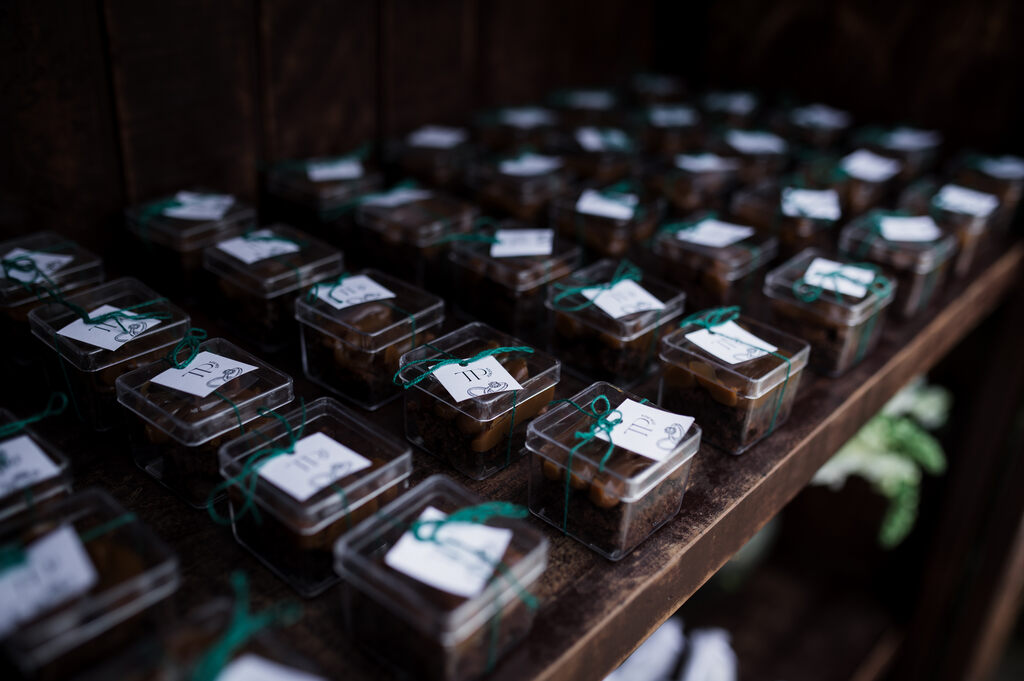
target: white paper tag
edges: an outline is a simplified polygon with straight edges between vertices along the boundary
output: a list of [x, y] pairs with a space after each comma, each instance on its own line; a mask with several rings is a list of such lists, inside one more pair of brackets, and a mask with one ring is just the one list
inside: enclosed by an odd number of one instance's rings
[[497, 241], [491, 245], [490, 256], [496, 258], [537, 256], [550, 255], [553, 249], [554, 233], [551, 229], [497, 229], [494, 235]]
[[1024, 179], [1024, 159], [1015, 156], [1007, 155], [999, 157], [986, 157], [979, 161], [978, 168], [981, 172], [997, 179], [1010, 180], [1017, 180]]
[[782, 189], [781, 206], [783, 214], [792, 217], [807, 217], [813, 219], [834, 221], [839, 219], [841, 215], [839, 196], [835, 190], [831, 189], [818, 190], [788, 187]]
[[678, 230], [675, 235], [678, 240], [713, 248], [723, 248], [753, 236], [755, 232], [755, 228], [725, 222], [714, 218], [707, 218], [699, 222], [691, 228]]
[[784, 154], [787, 149], [787, 143], [781, 137], [769, 132], [732, 129], [726, 132], [726, 141], [729, 145], [740, 153], [753, 155], [760, 154]]
[[25, 561], [0, 572], [0, 603], [5, 604], [0, 610], [0, 639], [5, 638], [22, 623], [32, 619], [39, 614], [85, 593], [97, 583], [98, 576], [79, 538], [71, 526], [63, 526], [36, 540], [25, 548]]
[[608, 196], [596, 190], [587, 189], [582, 192], [575, 205], [576, 212], [619, 220], [628, 220], [634, 217], [639, 198], [634, 194], [616, 194], [612, 196]]
[[942, 236], [942, 232], [931, 216], [882, 216], [879, 222], [879, 227], [881, 234], [886, 240], [893, 241], [916, 242], [929, 242], [937, 240]]
[[[867, 286], [876, 278], [876, 273], [871, 270], [843, 264], [823, 258], [818, 257], [811, 262], [803, 276], [804, 281], [809, 285], [819, 287], [825, 290], [831, 290], [855, 298], [863, 298], [867, 293]], [[830, 276], [839, 271], [841, 276]]]
[[546, 174], [558, 169], [562, 166], [562, 160], [558, 158], [527, 153], [513, 159], [507, 159], [500, 162], [499, 170], [502, 174], [514, 176], [533, 176]]
[[320, 182], [357, 179], [363, 175], [364, 169], [361, 160], [346, 158], [325, 161], [313, 161], [306, 164], [307, 177], [314, 182]]
[[[418, 540], [411, 532], [405, 532], [385, 556], [385, 563], [390, 567], [434, 588], [466, 598], [476, 597], [485, 589], [510, 544], [513, 534], [511, 529], [493, 527], [477, 523], [448, 523], [438, 529], [433, 541]], [[419, 517], [419, 521], [436, 521], [445, 519], [448, 515], [433, 507], [426, 507]], [[424, 528], [422, 532], [433, 532], [433, 528]]]
[[253, 654], [246, 653], [240, 656], [225, 666], [216, 677], [216, 681], [324, 681], [321, 677], [271, 661]]
[[176, 194], [174, 198], [180, 205], [163, 208], [163, 215], [176, 219], [195, 220], [221, 220], [235, 201], [234, 196], [221, 194], [207, 194], [185, 191], [181, 191]]
[[60, 469], [29, 435], [21, 435], [0, 442], [0, 497], [27, 488], [58, 475]]
[[794, 109], [789, 117], [794, 124], [801, 127], [837, 130], [848, 127], [852, 121], [851, 117], [847, 112], [822, 104], [814, 104]]
[[247, 373], [258, 369], [258, 367], [202, 350], [184, 369], [171, 368], [154, 377], [151, 382], [203, 398], [217, 390], [227, 383]]
[[732, 320], [711, 329], [702, 329], [686, 334], [685, 338], [705, 351], [730, 364], [735, 364], [759, 358], [776, 351], [778, 348], [742, 328]]
[[660, 127], [689, 127], [697, 124], [699, 116], [693, 107], [685, 105], [653, 105], [648, 112], [650, 121], [653, 126]]
[[366, 275], [355, 275], [344, 278], [338, 286], [322, 282], [317, 288], [317, 297], [321, 300], [338, 310], [363, 303], [387, 299], [396, 298], [395, 294]]
[[704, 101], [705, 106], [708, 110], [742, 116], [749, 114], [757, 107], [757, 97], [750, 92], [713, 92], [706, 95]]
[[693, 173], [726, 172], [738, 169], [740, 164], [737, 159], [724, 157], [711, 153], [704, 153], [700, 154], [680, 154], [675, 156], [674, 162], [677, 168]]
[[636, 313], [648, 311], [655, 311], [664, 309], [664, 304], [635, 281], [627, 278], [606, 289], [598, 287], [583, 289], [580, 293], [608, 315], [616, 319]]
[[[161, 320], [149, 318], [141, 319], [112, 319], [96, 324], [88, 324], [81, 319], [77, 319], [59, 330], [58, 334], [90, 345], [112, 351], [118, 350], [121, 346], [148, 330], [161, 324]], [[89, 312], [90, 319], [109, 313], [119, 311], [117, 307], [109, 305], [103, 305]]]
[[407, 139], [409, 146], [440, 149], [448, 149], [453, 148], [467, 141], [468, 133], [465, 129], [452, 127], [430, 125], [418, 129], [410, 134]]
[[947, 211], [983, 218], [992, 214], [1000, 203], [996, 196], [957, 185], [948, 184], [942, 187], [933, 199], [936, 206]]
[[274, 232], [269, 229], [261, 229], [252, 232], [248, 235], [237, 237], [223, 241], [217, 244], [217, 248], [246, 264], [252, 264], [259, 261], [276, 256], [300, 251], [300, 246], [292, 241], [275, 239], [263, 240], [269, 237], [275, 237]]
[[556, 121], [555, 114], [549, 110], [537, 107], [517, 107], [499, 110], [498, 119], [502, 124], [521, 129], [532, 129], [537, 127], [554, 125]]
[[882, 156], [865, 149], [859, 149], [844, 157], [841, 161], [841, 167], [848, 175], [857, 179], [869, 182], [885, 182], [899, 173], [902, 166], [900, 161]]
[[300, 502], [305, 501], [334, 482], [372, 466], [371, 461], [325, 434], [319, 432], [296, 441], [293, 453], [274, 456], [258, 468], [259, 476], [270, 482]]
[[[70, 262], [74, 260], [74, 256], [48, 253], [28, 250], [19, 247], [13, 249], [1, 259], [9, 261], [21, 258], [27, 258], [33, 262], [37, 270], [47, 277], [51, 276]], [[23, 282], [33, 282], [40, 278], [39, 272], [31, 271], [21, 271], [11, 267], [7, 273], [0, 267], [0, 276], [5, 276]]]
[[613, 128], [600, 129], [593, 127], [582, 127], [575, 130], [574, 135], [576, 140], [584, 151], [592, 152], [613, 151], [629, 149], [630, 144], [629, 137], [621, 130]]
[[472, 398], [523, 389], [522, 387], [494, 356], [488, 356], [464, 366], [460, 363], [447, 364], [434, 371], [433, 375], [448, 392], [456, 402], [461, 402]]
[[[617, 446], [658, 462], [664, 461], [676, 448], [693, 423], [695, 418], [671, 413], [627, 398], [616, 409], [621, 415], [621, 421], [612, 428], [610, 441]], [[598, 429], [596, 436], [605, 441], [609, 441], [609, 435]]]
[[366, 196], [360, 203], [365, 206], [394, 207], [430, 198], [432, 194], [429, 190], [401, 187], [383, 193]]
[[884, 134], [882, 140], [882, 146], [890, 149], [902, 151], [919, 151], [938, 146], [941, 142], [942, 138], [939, 132], [905, 127], [898, 127]]
[[604, 110], [611, 109], [615, 103], [615, 99], [613, 94], [606, 90], [573, 90], [565, 93], [565, 99], [566, 105], [570, 108], [592, 110]]

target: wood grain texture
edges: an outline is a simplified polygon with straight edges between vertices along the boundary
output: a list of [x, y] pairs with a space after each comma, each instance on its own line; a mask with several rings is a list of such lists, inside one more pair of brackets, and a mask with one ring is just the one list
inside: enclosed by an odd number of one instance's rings
[[225, 0], [218, 2], [185, 0], [163, 3], [141, 3], [130, 0], [107, 0], [104, 4], [108, 29], [116, 107], [123, 158], [127, 201], [134, 202], [192, 186], [203, 186], [252, 198], [255, 194], [260, 141], [258, 99], [256, 87], [256, 18], [253, 0]]

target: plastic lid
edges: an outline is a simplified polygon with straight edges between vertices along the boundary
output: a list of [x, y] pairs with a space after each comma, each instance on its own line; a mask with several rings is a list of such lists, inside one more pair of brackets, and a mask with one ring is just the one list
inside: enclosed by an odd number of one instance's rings
[[[666, 210], [666, 199], [654, 196], [632, 183], [619, 183], [628, 187], [619, 192], [619, 185], [614, 185], [600, 189], [584, 188], [556, 199], [553, 203], [552, 212], [561, 214], [563, 219], [573, 220], [577, 214], [589, 221], [597, 221], [621, 230], [632, 230], [637, 224], [652, 218], [659, 221]], [[581, 199], [585, 194], [589, 207], [585, 210], [580, 210]], [[602, 212], [607, 209], [611, 211]]]
[[[7, 482], [7, 486], [0, 485], [0, 522], [3, 522], [24, 510], [71, 489], [68, 460], [60, 451], [40, 435], [29, 425], [9, 437], [0, 438], [0, 453], [4, 450], [6, 443], [23, 436], [29, 437], [51, 462], [56, 469], [52, 474], [42, 479], [21, 477], [27, 470], [18, 466], [13, 478], [10, 473], [0, 478]], [[14, 414], [6, 409], [0, 408], [0, 427], [19, 420]]]
[[[412, 450], [405, 441], [368, 423], [364, 416], [344, 407], [333, 398], [323, 397], [283, 415], [294, 431], [304, 438], [321, 433], [369, 460], [372, 466], [329, 482], [323, 489], [304, 501], [300, 501], [260, 475], [255, 477], [255, 485], [245, 489], [251, 480], [235, 481], [234, 486], [246, 493], [250, 491], [259, 506], [301, 535], [312, 535], [356, 510], [382, 493], [409, 477], [412, 469]], [[219, 453], [221, 474], [227, 479], [238, 479], [251, 455], [271, 447], [286, 447], [289, 443], [288, 429], [277, 419], [222, 446]]]
[[599, 286], [610, 282], [620, 266], [620, 261], [604, 259], [578, 270], [549, 290], [546, 306], [549, 310], [568, 315], [601, 333], [606, 333], [621, 341], [627, 342], [635, 339], [658, 327], [666, 325], [682, 313], [686, 294], [679, 289], [643, 273], [637, 283], [665, 306], [663, 310], [638, 312], [615, 319], [591, 303], [577, 310], [567, 310], [587, 303], [587, 299], [578, 292], [564, 297], [556, 306], [554, 298], [567, 288], [582, 286]]
[[659, 356], [663, 361], [687, 367], [693, 362], [710, 365], [715, 374], [715, 380], [736, 389], [740, 396], [750, 399], [759, 398], [787, 379], [791, 379], [806, 366], [811, 347], [806, 342], [746, 316], [741, 316], [733, 322], [759, 339], [777, 348], [776, 353], [789, 358], [787, 374], [787, 362], [773, 355], [767, 355], [734, 364], [729, 363], [702, 348], [685, 337], [704, 328], [699, 324], [691, 323], [681, 327], [662, 339]]
[[[616, 496], [627, 503], [636, 501], [644, 496], [690, 459], [699, 449], [702, 431], [698, 424], [693, 423], [671, 452], [660, 462], [647, 458], [621, 447], [616, 447], [605, 463], [604, 474], [615, 481]], [[576, 432], [586, 432], [594, 422], [593, 418], [581, 412], [570, 403], [561, 403], [529, 423], [525, 447], [564, 469], [570, 453], [580, 442]], [[642, 403], [642, 398], [606, 382], [596, 382], [572, 397], [570, 401], [584, 409], [600, 396], [606, 397], [612, 410], [628, 399]], [[608, 445], [607, 441], [595, 439], [572, 452], [574, 463], [578, 460], [595, 468], [599, 467]], [[557, 452], [559, 456], [552, 458], [552, 452]]]
[[[533, 353], [514, 352], [496, 355], [498, 362], [519, 359], [525, 361], [528, 378], [519, 381], [521, 390], [489, 394], [457, 402], [433, 375], [408, 389], [421, 390], [448, 407], [477, 421], [491, 421], [512, 410], [514, 403], [522, 403], [557, 384], [560, 377], [561, 363], [550, 355], [535, 349]], [[480, 322], [473, 322], [433, 341], [403, 354], [400, 360], [400, 377], [406, 384], [425, 374], [432, 363], [427, 362], [411, 364], [415, 360], [434, 359], [469, 358], [487, 349], [501, 347], [522, 347], [530, 345]]]
[[656, 236], [652, 248], [655, 253], [669, 260], [677, 259], [682, 253], [693, 254], [706, 261], [706, 269], [713, 270], [720, 279], [734, 282], [773, 260], [778, 253], [778, 238], [759, 232], [727, 246], [717, 247], [694, 243], [677, 238], [675, 232], [662, 230]]
[[14, 307], [39, 298], [35, 290], [27, 289], [26, 284], [41, 284], [59, 287], [64, 294], [101, 282], [104, 277], [103, 265], [100, 258], [77, 244], [53, 232], [44, 231], [16, 238], [0, 243], [0, 259], [15, 261], [20, 256], [34, 256], [36, 267], [46, 274], [48, 281], [35, 272], [23, 272], [12, 268], [13, 262], [8, 264], [6, 269], [0, 269], [0, 306]]
[[888, 240], [879, 229], [879, 221], [890, 213], [879, 210], [874, 210], [849, 224], [841, 231], [839, 245], [840, 249], [846, 256], [857, 260], [868, 259], [898, 270], [908, 270], [924, 274], [929, 273], [948, 260], [954, 254], [957, 243], [956, 236], [942, 229], [939, 239], [924, 241]]
[[[27, 675], [73, 649], [98, 637], [134, 615], [171, 595], [180, 583], [177, 557], [151, 530], [100, 489], [88, 489], [0, 527], [0, 544], [13, 543], [24, 546], [63, 527], [71, 527], [78, 536], [94, 568], [100, 572], [97, 582], [90, 590], [20, 625], [2, 642], [7, 653]], [[91, 558], [94, 550], [98, 559]]]
[[[793, 291], [794, 284], [802, 278], [813, 261], [818, 258], [831, 259], [826, 253], [813, 248], [807, 248], [767, 274], [764, 285], [764, 294], [770, 298], [784, 301], [801, 308], [816, 316], [825, 318], [835, 323], [853, 326], [858, 325], [892, 302], [896, 287], [896, 282], [889, 279], [890, 287], [884, 295], [880, 295], [869, 287], [866, 294], [859, 298], [830, 290], [824, 290], [816, 300], [806, 302], [797, 298]], [[844, 265], [855, 264], [848, 261], [837, 261]]]
[[485, 625], [495, 613], [530, 589], [544, 571], [547, 563], [548, 541], [542, 534], [522, 520], [498, 516], [487, 519], [486, 526], [506, 528], [512, 531], [511, 542], [502, 562], [507, 570], [496, 571], [483, 591], [475, 597], [464, 599], [439, 591], [389, 567], [384, 561], [385, 555], [427, 507], [433, 507], [449, 515], [461, 509], [484, 503], [483, 499], [445, 476], [436, 475], [427, 479], [346, 534], [335, 545], [335, 569], [347, 583], [371, 597], [426, 636], [446, 647], [455, 646]]
[[475, 220], [479, 215], [479, 210], [476, 206], [446, 195], [432, 193], [427, 197], [393, 206], [363, 203], [357, 209], [356, 220], [359, 225], [379, 233], [385, 240], [397, 244], [411, 244], [421, 248], [431, 246], [450, 234], [471, 232]]
[[199, 344], [199, 352], [206, 352], [257, 367], [222, 384], [218, 389], [203, 397], [155, 383], [150, 380], [171, 368], [167, 361], [161, 360], [120, 376], [116, 381], [118, 401], [151, 425], [186, 446], [196, 446], [239, 427], [239, 422], [246, 423], [258, 418], [260, 409], [277, 409], [293, 400], [293, 383], [291, 378], [226, 340], [217, 338]]
[[276, 224], [228, 240], [233, 243], [239, 240], [247, 240], [257, 244], [279, 236], [285, 246], [296, 245], [300, 250], [262, 258], [254, 262], [246, 262], [220, 247], [222, 242], [203, 250], [203, 262], [205, 269], [226, 280], [261, 297], [271, 298], [307, 287], [312, 284], [340, 274], [343, 268], [342, 253], [332, 246], [288, 225]]
[[[64, 305], [52, 303], [33, 309], [29, 314], [29, 321], [34, 335], [61, 355], [63, 359], [81, 371], [92, 372], [102, 370], [148, 353], [158, 348], [169, 347], [181, 339], [189, 326], [190, 317], [186, 312], [134, 278], [122, 278], [105, 283], [73, 296], [68, 296], [65, 300], [91, 313], [102, 306], [107, 305], [122, 309], [156, 300], [157, 304], [136, 310], [137, 315], [148, 312], [169, 314], [170, 317], [138, 334], [115, 350], [110, 350], [58, 334], [61, 330], [81, 318], [73, 311]], [[103, 323], [105, 327], [117, 326], [117, 321], [111, 320]], [[125, 327], [139, 323], [123, 319]]]
[[[414, 331], [418, 333], [439, 324], [444, 319], [444, 300], [388, 274], [372, 269], [365, 269], [349, 275], [366, 277], [393, 293], [395, 297], [360, 303], [338, 309], [316, 296], [307, 295], [297, 299], [295, 316], [298, 321], [361, 351], [376, 351], [408, 338]], [[324, 282], [317, 287], [317, 292], [330, 289], [332, 282]]]
[[[456, 265], [471, 271], [517, 293], [529, 291], [561, 278], [569, 273], [579, 262], [582, 256], [582, 250], [579, 245], [553, 234], [551, 253], [546, 255], [495, 257], [490, 254], [493, 244], [485, 241], [454, 241], [449, 257]], [[482, 236], [493, 237], [497, 230], [508, 231], [537, 230], [533, 225], [514, 220], [502, 220], [497, 226], [481, 231]]]
[[171, 217], [162, 213], [161, 204], [172, 204], [181, 194], [210, 195], [206, 190], [197, 189], [158, 198], [146, 203], [130, 207], [125, 210], [126, 227], [140, 239], [180, 252], [189, 252], [201, 249], [227, 237], [235, 235], [256, 222], [256, 212], [253, 207], [234, 199], [219, 219], [187, 219]]
[[[268, 170], [267, 178], [268, 190], [271, 194], [309, 207], [317, 211], [340, 209], [366, 194], [377, 191], [383, 187], [383, 175], [373, 168], [373, 163], [366, 161], [360, 161], [357, 155], [349, 156], [317, 157], [294, 161], [283, 161], [276, 164]], [[334, 179], [311, 179], [309, 168], [344, 160], [351, 160], [361, 164], [361, 170], [357, 176]]]

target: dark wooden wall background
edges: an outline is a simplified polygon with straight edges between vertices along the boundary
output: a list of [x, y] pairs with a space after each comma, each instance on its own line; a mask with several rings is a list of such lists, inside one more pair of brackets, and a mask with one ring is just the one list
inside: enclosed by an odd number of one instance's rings
[[1023, 52], [1024, 4], [1013, 0], [972, 0], [942, 10], [928, 0], [882, 3], [865, 0], [728, 0], [689, 2], [662, 0], [166, 0], [4, 0], [0, 8], [0, 236], [49, 227], [102, 249], [116, 236], [121, 206], [197, 183], [254, 198], [260, 162], [337, 152], [429, 122], [456, 122], [483, 105], [534, 101], [556, 86], [614, 82], [642, 66], [682, 72], [699, 85], [742, 85], [824, 99], [872, 118], [914, 121], [950, 129], [956, 140], [1019, 150], [1024, 106], [1018, 81]]

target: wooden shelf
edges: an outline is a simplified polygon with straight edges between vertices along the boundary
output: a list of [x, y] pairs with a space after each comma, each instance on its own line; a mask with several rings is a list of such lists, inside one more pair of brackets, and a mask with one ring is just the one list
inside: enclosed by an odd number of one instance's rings
[[[530, 636], [495, 668], [492, 681], [601, 679], [677, 609], [758, 530], [804, 487], [817, 469], [908, 380], [930, 368], [996, 307], [1016, 282], [1024, 257], [1024, 245], [1017, 243], [997, 254], [970, 281], [949, 287], [923, 318], [909, 324], [889, 320], [879, 347], [859, 366], [841, 379], [810, 378], [805, 381], [789, 422], [741, 457], [733, 457], [706, 446], [698, 453], [681, 513], [623, 561], [612, 564], [540, 522], [551, 541], [550, 565], [535, 591], [543, 603]], [[183, 609], [228, 592], [227, 574], [235, 568], [250, 572], [255, 608], [293, 596], [292, 592], [233, 541], [229, 529], [214, 525], [205, 514], [190, 509], [132, 465], [126, 442], [114, 436], [87, 438], [65, 430], [62, 440], [75, 459], [77, 488], [95, 484], [105, 488], [158, 532], [179, 554], [184, 579], [178, 600]], [[336, 588], [305, 604], [305, 617], [280, 636], [319, 662], [330, 678], [389, 679], [390, 675], [348, 644], [341, 627], [339, 594]], [[522, 460], [505, 472], [480, 483], [462, 480], [484, 496], [526, 504], [526, 464]], [[302, 379], [299, 364], [279, 363], [296, 378], [297, 393], [311, 401], [323, 392]], [[367, 416], [401, 433], [400, 402]], [[415, 480], [443, 470], [433, 458], [417, 452]], [[580, 385], [567, 380], [564, 392]]]

